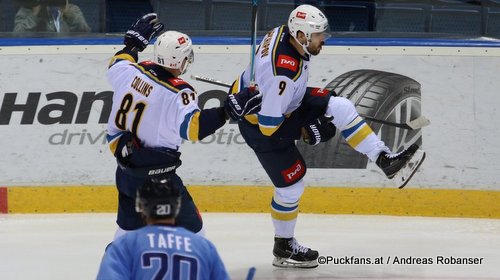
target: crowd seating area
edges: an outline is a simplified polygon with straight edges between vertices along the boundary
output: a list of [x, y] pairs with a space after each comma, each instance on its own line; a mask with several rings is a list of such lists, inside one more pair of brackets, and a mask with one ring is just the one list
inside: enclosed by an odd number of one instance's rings
[[[450, 34], [467, 37], [479, 37], [483, 36], [500, 38], [500, 0], [415, 0], [411, 1], [393, 0], [259, 0], [259, 17], [258, 28], [260, 32], [264, 32], [278, 25], [286, 23], [289, 13], [295, 6], [306, 3], [315, 5], [324, 11], [329, 20], [332, 32], [358, 32]], [[102, 33], [115, 33], [124, 32], [137, 17], [148, 12], [156, 12], [169, 29], [200, 34], [227, 34], [250, 31], [251, 0], [92, 0], [70, 0], [70, 2], [80, 6], [93, 32]], [[13, 28], [15, 14], [20, 5], [14, 0], [0, 0], [0, 32], [10, 32]]]

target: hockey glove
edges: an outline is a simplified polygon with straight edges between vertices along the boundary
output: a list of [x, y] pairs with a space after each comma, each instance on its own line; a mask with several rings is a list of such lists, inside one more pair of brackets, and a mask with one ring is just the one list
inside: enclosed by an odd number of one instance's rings
[[303, 127], [303, 139], [307, 144], [315, 146], [321, 142], [326, 142], [334, 136], [336, 132], [336, 126], [332, 123], [333, 117], [322, 116], [316, 119], [315, 119], [307, 124]]
[[134, 50], [134, 49], [140, 52], [144, 50], [153, 38], [155, 38], [162, 29], [163, 31], [164, 25], [159, 21], [156, 13], [150, 13], [145, 15], [136, 21], [129, 29], [126, 33], [124, 39], [124, 44], [128, 47]]
[[224, 108], [227, 114], [231, 119], [236, 121], [239, 120], [246, 115], [258, 113], [260, 111], [262, 100], [262, 94], [257, 90], [259, 89], [249, 90], [248, 88], [244, 88], [243, 90], [236, 94], [229, 94], [227, 98], [224, 103]]

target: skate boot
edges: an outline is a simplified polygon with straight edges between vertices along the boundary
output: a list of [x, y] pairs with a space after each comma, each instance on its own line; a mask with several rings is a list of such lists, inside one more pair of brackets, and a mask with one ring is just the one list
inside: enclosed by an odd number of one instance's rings
[[273, 261], [273, 266], [287, 268], [291, 267], [296, 268], [313, 268], [318, 266], [317, 258], [319, 257], [318, 251], [312, 250], [299, 244], [295, 238], [284, 238], [274, 237], [275, 242], [274, 245], [273, 254], [275, 257]]
[[377, 166], [379, 166], [388, 178], [391, 179], [396, 178], [398, 180], [399, 188], [403, 188], [409, 181], [421, 165], [425, 158], [425, 152], [419, 148], [418, 144], [412, 144], [409, 148], [399, 153], [395, 154], [391, 154], [383, 152], [379, 155], [376, 161]]

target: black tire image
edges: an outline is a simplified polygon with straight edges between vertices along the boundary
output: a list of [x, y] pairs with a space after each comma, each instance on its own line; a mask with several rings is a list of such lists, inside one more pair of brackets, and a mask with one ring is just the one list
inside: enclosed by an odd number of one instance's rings
[[[421, 87], [418, 82], [408, 77], [398, 74], [374, 70], [354, 70], [341, 75], [330, 82], [325, 88], [329, 90], [333, 90], [340, 96], [346, 97], [354, 103], [358, 112], [362, 115], [373, 117], [378, 119], [401, 123], [413, 120], [421, 115]], [[365, 155], [359, 153], [349, 146], [337, 130], [336, 136], [329, 141], [312, 147], [300, 141], [296, 142], [298, 147], [304, 157], [309, 168], [349, 168], [354, 169], [367, 167], [368, 159]], [[395, 127], [367, 121], [373, 130], [393, 152], [398, 152], [414, 143], [422, 144], [421, 130], [407, 130]]]

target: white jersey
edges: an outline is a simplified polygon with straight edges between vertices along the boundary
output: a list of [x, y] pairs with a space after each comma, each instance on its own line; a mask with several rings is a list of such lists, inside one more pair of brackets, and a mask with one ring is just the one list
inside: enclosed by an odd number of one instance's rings
[[[299, 54], [297, 50], [291, 45], [290, 40], [293, 40], [286, 26], [280, 26], [270, 31], [263, 39], [256, 53], [254, 65], [255, 73], [255, 81], [258, 86], [259, 90], [263, 95], [262, 106], [260, 111], [257, 116], [246, 116], [247, 120], [255, 124], [258, 122], [260, 129], [264, 135], [272, 135], [279, 127], [286, 116], [287, 116], [299, 107], [306, 91], [308, 79], [309, 57], [305, 57]], [[248, 87], [250, 82], [250, 65], [240, 77], [233, 87], [233, 93], [238, 92], [244, 87]]]
[[107, 74], [108, 79], [114, 91], [112, 108], [108, 123], [108, 141], [113, 152], [116, 147], [117, 140], [124, 131], [131, 131], [139, 138], [145, 147], [165, 147], [177, 150], [181, 143], [182, 139], [191, 140], [197, 140], [198, 122], [192, 118], [199, 115], [199, 108], [197, 104], [197, 94], [189, 84], [181, 79], [174, 77], [167, 71], [161, 67], [151, 62], [136, 63], [135, 59], [127, 53], [119, 53], [113, 58]]

